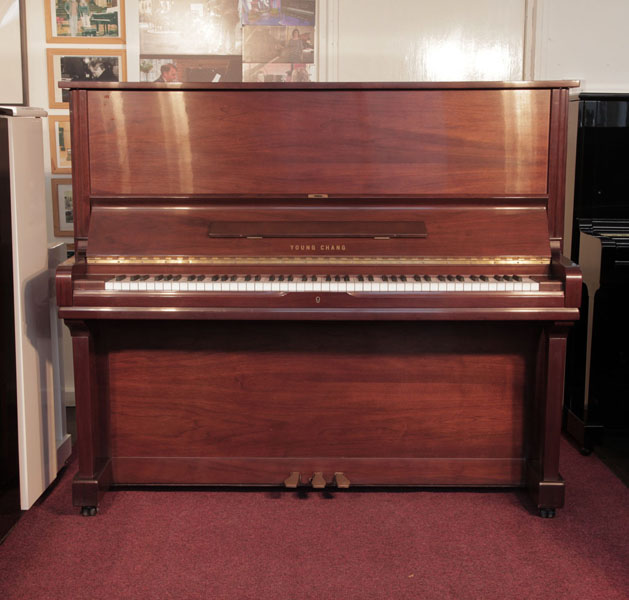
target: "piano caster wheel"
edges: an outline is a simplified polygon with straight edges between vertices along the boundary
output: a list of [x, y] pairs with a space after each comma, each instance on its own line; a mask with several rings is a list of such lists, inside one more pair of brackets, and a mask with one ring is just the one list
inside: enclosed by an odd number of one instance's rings
[[97, 508], [94, 506], [83, 506], [81, 509], [81, 515], [84, 516], [95, 516], [97, 513]]
[[539, 510], [539, 514], [541, 518], [554, 518], [555, 516], [555, 509], [553, 508], [540, 508]]

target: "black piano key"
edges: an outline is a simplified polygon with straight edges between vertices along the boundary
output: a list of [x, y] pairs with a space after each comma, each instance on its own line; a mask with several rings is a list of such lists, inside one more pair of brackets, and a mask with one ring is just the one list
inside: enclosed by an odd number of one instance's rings
[[305, 275], [303, 275], [301, 279], [302, 282], [306, 282], [308, 279], [309, 278]]
[[187, 281], [195, 281], [196, 279], [196, 275], [190, 275], [187, 277]]
[[345, 282], [349, 282], [350, 281], [350, 277], [347, 275], [345, 275], [343, 279], [344, 279]]
[[358, 281], [360, 282], [364, 282], [364, 278], [363, 275], [359, 275], [358, 277]]
[[503, 278], [506, 281], [513, 281], [513, 278], [509, 275], [504, 275]]
[[463, 282], [464, 280], [464, 276], [460, 275], [457, 275], [456, 278], [459, 282]]
[[119, 275], [115, 277], [116, 282], [117, 281], [120, 281], [124, 280], [126, 276], [124, 275]]
[[232, 275], [230, 279], [230, 281], [235, 282], [237, 279], [237, 275]]
[[314, 282], [318, 281], [318, 279], [316, 275], [312, 275], [311, 277], [311, 281]]
[[173, 279], [173, 275], [169, 274], [164, 277], [164, 281], [171, 281]]
[[141, 281], [145, 281], [149, 279], [150, 276], [147, 274], [143, 275], [140, 278]]
[[288, 283], [289, 282], [292, 282], [294, 278], [293, 279], [293, 275], [289, 275], [287, 278]]
[[173, 276], [172, 280], [174, 281], [178, 281], [183, 277], [180, 275], [176, 275], [174, 276]]
[[246, 282], [249, 282], [251, 279], [251, 275], [246, 275], [244, 279], [245, 279]]
[[162, 275], [158, 275], [155, 277], [155, 281], [160, 281], [164, 279], [164, 276]]
[[479, 281], [479, 277], [476, 275], [471, 275], [470, 278], [473, 281]]
[[278, 280], [279, 281], [281, 282], [284, 281], [284, 277], [283, 275], [279, 275]]
[[222, 275], [220, 279], [224, 282], [228, 280], [229, 278], [229, 276], [227, 275]]
[[330, 282], [332, 278], [331, 277], [330, 275], [326, 275], [325, 281], [328, 282]]
[[133, 281], [138, 281], [140, 279], [140, 275], [134, 275], [132, 276], [131, 276], [130, 280]]
[[480, 275], [480, 279], [485, 282], [489, 281], [489, 280], [488, 276], [484, 275]]
[[407, 277], [405, 275], [401, 275], [400, 278], [400, 279], [402, 282], [406, 282], [407, 281]]
[[522, 277], [518, 275], [513, 275], [513, 279], [516, 281], [520, 282], [522, 281]]
[[451, 282], [455, 281], [455, 277], [454, 276], [450, 274], [451, 275], [447, 275], [447, 280]]
[[437, 276], [438, 280], [443, 282], [446, 281], [446, 277], [443, 275], [439, 275]]
[[372, 282], [374, 281], [374, 277], [375, 276], [371, 275], [366, 276], [368, 277], [368, 281]]
[[397, 282], [398, 277], [394, 275], [393, 274], [390, 278], [392, 282]]
[[334, 279], [336, 283], [337, 282], [340, 282], [340, 277], [339, 275], [335, 275]]
[[260, 276], [259, 274], [254, 276], [254, 281], [259, 282], [261, 279], [261, 274]]
[[424, 275], [424, 279], [426, 282], [430, 282], [432, 281], [432, 277], [429, 275]]
[[388, 281], [388, 277], [385, 275], [384, 274], [381, 278], [383, 282], [387, 282]]
[[219, 277], [218, 275], [213, 275], [211, 279], [215, 282], [216, 281], [218, 281]]
[[205, 279], [205, 275], [198, 275], [197, 277], [197, 281], [201, 282], [202, 281]]
[[494, 279], [497, 281], [502, 281], [503, 279], [501, 275], [494, 275]]
[[270, 275], [269, 277], [269, 281], [273, 282], [274, 280], [275, 282], [275, 277], [274, 275]]
[[416, 274], [413, 277], [414, 280], [418, 282], [421, 281], [421, 276], [420, 276]]

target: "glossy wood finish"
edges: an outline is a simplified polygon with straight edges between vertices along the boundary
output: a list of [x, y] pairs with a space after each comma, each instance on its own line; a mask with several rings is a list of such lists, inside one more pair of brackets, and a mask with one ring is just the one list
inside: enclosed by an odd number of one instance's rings
[[287, 192], [297, 194], [321, 193], [387, 194], [395, 181], [396, 192], [512, 194], [546, 193], [550, 97], [548, 90], [428, 91], [414, 95], [401, 90], [372, 90], [367, 93], [349, 90], [301, 91], [288, 88], [281, 92], [252, 89], [245, 94], [235, 91], [169, 91], [153, 95], [137, 91], [92, 91], [88, 97], [90, 184], [92, 194], [206, 194]]
[[[108, 484], [178, 484], [279, 485], [297, 471], [305, 483], [317, 472], [332, 486], [335, 472], [343, 472], [354, 485], [487, 485], [528, 487], [538, 508], [553, 509], [563, 505], [564, 484], [558, 472], [558, 435], [566, 330], [578, 316], [581, 281], [578, 267], [561, 258], [566, 89], [575, 82], [459, 84], [338, 84], [295, 86], [217, 85], [70, 84], [73, 107], [74, 184], [79, 204], [76, 223], [77, 257], [58, 272], [59, 311], [73, 332], [79, 428], [79, 475], [73, 490], [75, 504], [93, 507]], [[432, 263], [421, 271], [443, 274], [523, 274], [540, 280], [539, 292], [491, 294], [361, 294], [357, 293], [165, 294], [110, 293], [103, 284], [112, 275], [150, 273], [411, 273], [398, 264], [377, 266], [377, 257], [420, 258]], [[345, 223], [347, 239], [335, 235], [309, 251], [301, 238], [238, 239], [208, 236], [215, 221], [251, 223]], [[377, 240], [357, 237], [360, 222], [379, 223], [420, 221], [426, 226], [425, 238]], [[222, 265], [196, 264], [190, 257], [219, 257]], [[352, 256], [360, 268], [331, 262]], [[258, 260], [247, 268], [235, 259]], [[288, 259], [279, 271], [272, 261]], [[140, 257], [154, 257], [151, 264], [141, 264]]]
[[[238, 471], [248, 473], [240, 483], [280, 484], [287, 475], [282, 469], [293, 462], [308, 470], [345, 471], [355, 484], [399, 483], [480, 484], [502, 483], [496, 473], [510, 473], [509, 485], [523, 485], [522, 463], [526, 398], [532, 394], [539, 329], [522, 322], [505, 329], [504, 324], [398, 323], [188, 323], [165, 322], [158, 328], [146, 322], [99, 325], [100, 352], [109, 354], [110, 453], [114, 461], [114, 479], [121, 483], [155, 483], [162, 480], [155, 470], [162, 463], [177, 483], [237, 483]], [[188, 465], [190, 455], [202, 459], [192, 471], [181, 468], [177, 477], [167, 465]], [[135, 463], [147, 470], [143, 480], [138, 473], [122, 476]], [[450, 460], [435, 481], [430, 479], [445, 456]], [[450, 372], [447, 380], [442, 377], [445, 368]], [[193, 478], [202, 471], [205, 479]]]
[[[87, 253], [87, 258], [102, 256], [250, 256], [254, 257], [285, 256], [291, 258], [321, 256], [377, 257], [381, 256], [448, 257], [456, 247], [456, 256], [479, 257], [529, 257], [550, 258], [550, 247], [546, 229], [547, 217], [544, 204], [530, 205], [515, 204], [499, 208], [470, 200], [443, 200], [436, 206], [420, 206], [383, 199], [369, 204], [357, 200], [319, 201], [295, 199], [291, 202], [271, 200], [255, 205], [241, 201], [207, 201], [201, 205], [182, 202], [163, 204], [148, 201], [134, 204], [128, 202], [97, 204], [93, 207]], [[310, 221], [349, 222], [359, 219], [366, 222], [382, 223], [386, 220], [416, 220], [425, 223], [427, 236], [415, 239], [354, 239], [355, 227], [348, 226], [347, 237], [324, 238], [314, 241], [302, 237], [279, 239], [215, 239], [208, 236], [210, 224], [231, 217], [244, 221], [276, 221], [280, 225], [286, 221]], [[523, 231], [530, 232], [526, 237], [519, 234]]]

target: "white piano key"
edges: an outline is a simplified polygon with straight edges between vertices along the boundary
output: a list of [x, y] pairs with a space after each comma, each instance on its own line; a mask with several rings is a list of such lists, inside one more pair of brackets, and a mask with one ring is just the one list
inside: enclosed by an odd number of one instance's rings
[[105, 290], [113, 290], [115, 281], [112, 279], [105, 281]]

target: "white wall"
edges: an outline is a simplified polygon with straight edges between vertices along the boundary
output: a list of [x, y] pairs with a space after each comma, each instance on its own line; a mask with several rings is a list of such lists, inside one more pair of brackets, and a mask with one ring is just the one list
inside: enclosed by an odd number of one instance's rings
[[537, 79], [580, 79], [582, 83], [581, 91], [596, 92], [629, 92], [629, 0], [536, 0], [534, 73]]
[[355, 81], [389, 81], [488, 80], [521, 79], [523, 71], [524, 40], [526, 4], [525, 0], [443, 0], [436, 2], [409, 0], [390, 2], [375, 0], [320, 0], [320, 13], [319, 33], [322, 43], [320, 80]]
[[0, 88], [0, 104], [23, 104], [21, 44], [20, 9], [19, 0], [0, 0], [0, 61], [2, 77], [2, 84]]

